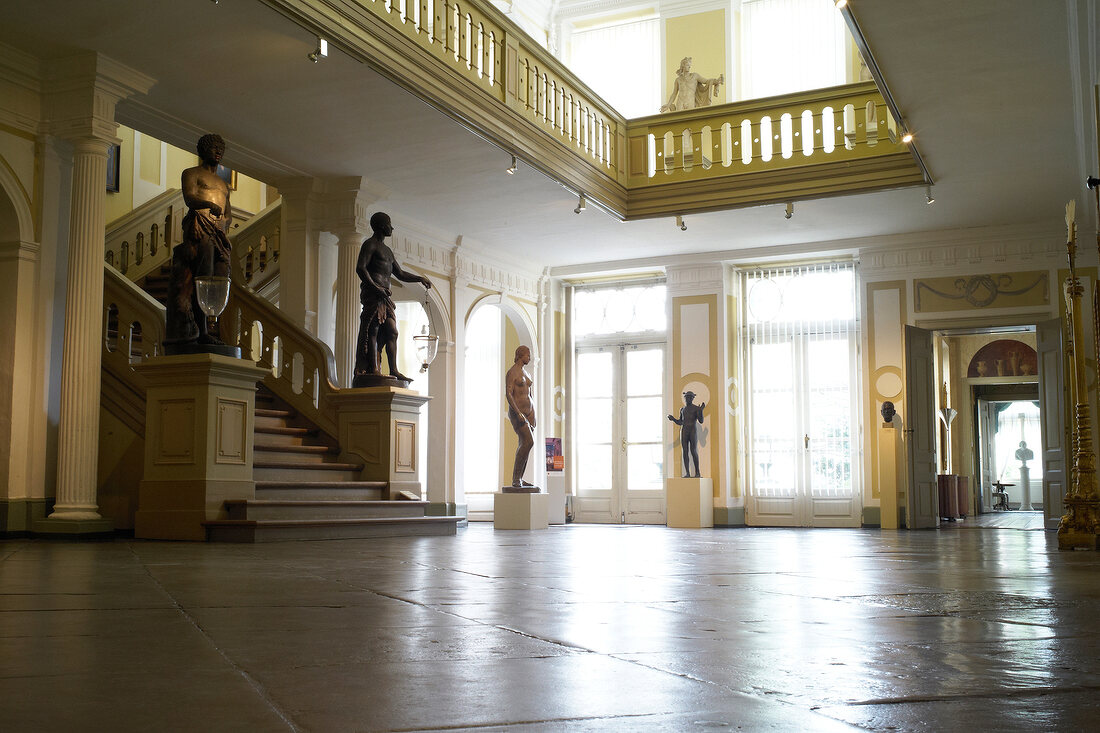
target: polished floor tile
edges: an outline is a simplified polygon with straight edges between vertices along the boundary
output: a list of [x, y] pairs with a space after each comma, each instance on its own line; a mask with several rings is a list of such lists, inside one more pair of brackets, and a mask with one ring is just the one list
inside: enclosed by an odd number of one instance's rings
[[1100, 714], [1099, 554], [1057, 552], [1056, 536], [1044, 531], [959, 527], [924, 532], [766, 529], [677, 530], [658, 527], [567, 526], [532, 532], [501, 531], [477, 523], [453, 536], [238, 546], [120, 540], [89, 544], [20, 539], [0, 542], [0, 728], [6, 731], [476, 731], [913, 730], [1085, 730]]

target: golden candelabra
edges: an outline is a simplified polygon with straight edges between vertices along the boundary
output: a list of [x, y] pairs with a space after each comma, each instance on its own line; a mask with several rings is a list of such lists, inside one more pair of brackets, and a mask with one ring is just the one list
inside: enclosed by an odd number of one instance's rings
[[[1097, 549], [1097, 539], [1100, 534], [1100, 495], [1097, 490], [1096, 464], [1090, 425], [1090, 413], [1085, 365], [1085, 345], [1082, 307], [1084, 288], [1076, 274], [1076, 250], [1075, 205], [1072, 200], [1066, 207], [1067, 240], [1070, 274], [1066, 281], [1064, 292], [1066, 300], [1072, 359], [1071, 399], [1074, 406], [1072, 421], [1072, 448], [1073, 456], [1070, 485], [1064, 500], [1066, 513], [1061, 517], [1058, 531], [1059, 549]], [[1094, 308], [1094, 333], [1100, 332], [1100, 326], [1096, 321]], [[1098, 295], [1094, 283], [1093, 302], [1097, 302]], [[1098, 233], [1098, 247], [1100, 247], [1100, 233]]]

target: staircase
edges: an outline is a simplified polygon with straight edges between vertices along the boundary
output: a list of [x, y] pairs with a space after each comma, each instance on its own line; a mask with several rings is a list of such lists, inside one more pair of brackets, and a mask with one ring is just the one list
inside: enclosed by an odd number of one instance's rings
[[[340, 462], [340, 448], [334, 439], [334, 417], [321, 408], [320, 399], [311, 399], [292, 387], [291, 369], [275, 368], [256, 392], [253, 474], [256, 498], [225, 501], [225, 518], [205, 522], [208, 541], [257, 542], [288, 540], [344, 539], [417, 535], [454, 535], [461, 518], [452, 516], [426, 517], [427, 502], [403, 495], [391, 498], [387, 483], [361, 480], [362, 464]], [[113, 267], [105, 268], [105, 308], [107, 312], [104, 346], [103, 407], [117, 413], [119, 404], [128, 408], [135, 432], [144, 432], [144, 386], [132, 369], [134, 363], [158, 353], [164, 327], [163, 303], [166, 298], [170, 262], [144, 269], [141, 288]], [[259, 323], [264, 338], [256, 347], [251, 330], [245, 335], [235, 329], [246, 357], [268, 364], [276, 336], [280, 340], [280, 360], [303, 360], [305, 372], [332, 391], [331, 374], [334, 370], [330, 350], [289, 321], [274, 306], [245, 287], [235, 286], [231, 309], [238, 314], [237, 325]]]
[[256, 484], [256, 499], [225, 501], [228, 519], [205, 522], [208, 538], [213, 541], [250, 542], [359, 538], [418, 535], [454, 535], [459, 517], [425, 517], [426, 502], [415, 500], [383, 500], [387, 488], [386, 483], [356, 480], [362, 465], [337, 462], [339, 449], [325, 442], [318, 429], [302, 426], [302, 419], [262, 386], [257, 393], [253, 471]]

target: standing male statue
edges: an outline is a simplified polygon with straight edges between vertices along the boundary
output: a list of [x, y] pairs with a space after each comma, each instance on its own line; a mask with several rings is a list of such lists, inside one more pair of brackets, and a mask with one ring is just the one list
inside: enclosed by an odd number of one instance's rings
[[195, 292], [194, 278], [208, 276], [229, 276], [231, 244], [225, 234], [232, 219], [229, 186], [216, 172], [225, 150], [225, 141], [218, 134], [207, 134], [198, 139], [197, 148], [200, 164], [182, 171], [181, 188], [188, 211], [182, 221], [183, 241], [173, 249], [171, 276], [169, 281], [166, 311], [166, 353], [187, 353], [197, 345], [223, 345], [220, 340], [208, 332], [206, 316], [199, 307]]
[[[407, 385], [410, 380], [397, 370], [397, 342], [398, 332], [395, 307], [390, 287], [390, 277], [403, 282], [421, 282], [427, 290], [432, 286], [427, 278], [404, 271], [397, 262], [392, 251], [384, 242], [385, 237], [392, 235], [393, 229], [390, 216], [378, 211], [369, 219], [373, 235], [363, 242], [355, 269], [361, 281], [361, 296], [362, 312], [356, 347], [353, 387], [362, 387], [402, 381]], [[381, 374], [381, 350], [386, 352], [389, 370], [389, 378]]]
[[689, 462], [689, 451], [695, 465], [695, 477], [700, 478], [699, 460], [697, 447], [698, 439], [696, 424], [703, 424], [703, 410], [706, 403], [693, 404], [695, 393], [688, 391], [683, 394], [685, 405], [681, 408], [679, 420], [671, 414], [666, 417], [677, 425], [681, 426], [681, 441], [684, 469], [684, 478], [691, 477]]
[[661, 107], [660, 112], [671, 112], [696, 108], [710, 105], [712, 95], [717, 96], [719, 86], [724, 83], [724, 74], [712, 79], [707, 79], [698, 74], [691, 71], [692, 57], [684, 57], [681, 62], [675, 79], [673, 83], [673, 89], [667, 104]]
[[534, 444], [534, 431], [536, 420], [531, 394], [532, 380], [524, 368], [531, 360], [530, 348], [521, 344], [515, 351], [515, 362], [505, 374], [505, 395], [508, 406], [508, 417], [519, 440], [515, 456], [511, 487], [506, 487], [513, 490], [537, 492], [537, 487], [521, 479], [526, 469], [530, 453]]

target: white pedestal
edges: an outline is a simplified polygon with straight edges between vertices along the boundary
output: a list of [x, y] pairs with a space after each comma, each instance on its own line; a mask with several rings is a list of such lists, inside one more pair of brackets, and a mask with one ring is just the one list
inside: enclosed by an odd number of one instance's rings
[[548, 529], [548, 513], [550, 496], [545, 493], [512, 493], [496, 492], [494, 496], [494, 529], [517, 529], [521, 530]]
[[712, 478], [667, 478], [666, 483], [666, 523], [668, 527], [681, 528], [713, 528], [713, 493]]
[[549, 498], [548, 523], [552, 525], [562, 525], [566, 524], [565, 499], [565, 481], [563, 472], [548, 472], [546, 478], [546, 487]]

